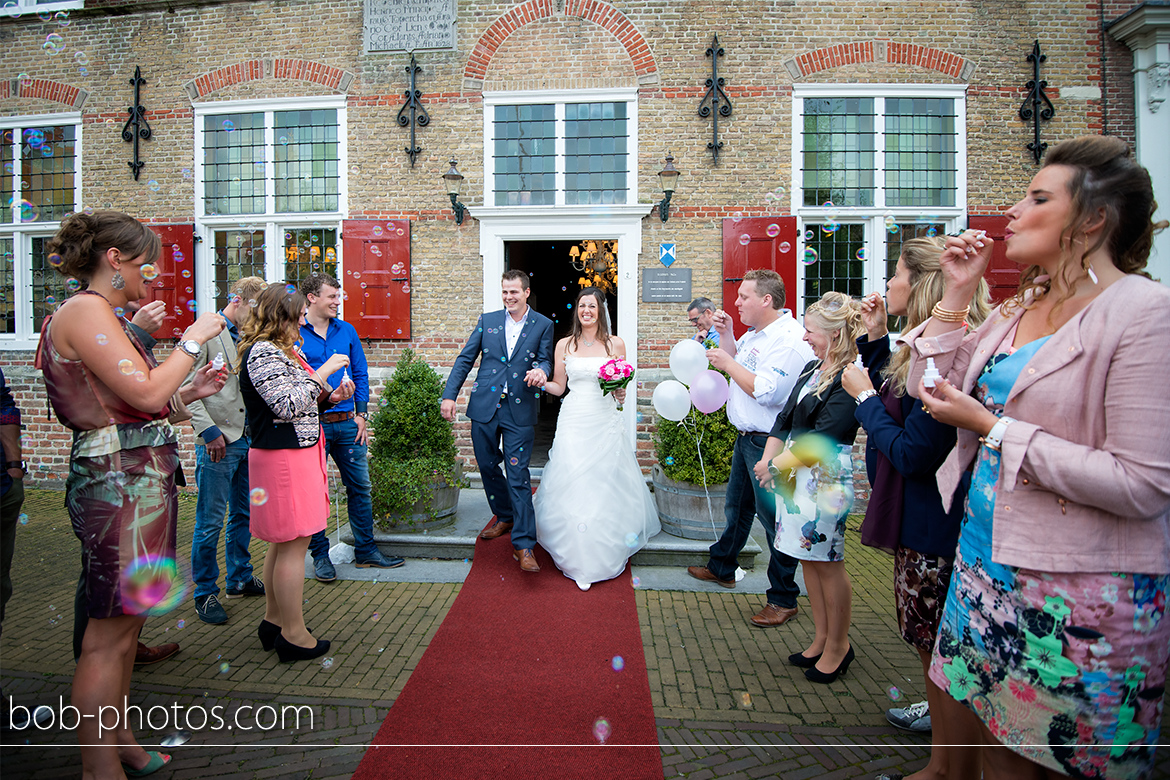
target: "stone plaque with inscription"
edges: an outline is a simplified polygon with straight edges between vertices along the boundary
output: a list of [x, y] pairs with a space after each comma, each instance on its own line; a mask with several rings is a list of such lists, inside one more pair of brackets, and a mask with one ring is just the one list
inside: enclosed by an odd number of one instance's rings
[[692, 270], [688, 268], [644, 268], [642, 274], [642, 302], [684, 302], [689, 303], [692, 299]]
[[364, 53], [387, 51], [412, 51], [430, 49], [454, 49], [456, 44], [455, 32], [456, 0], [364, 0]]

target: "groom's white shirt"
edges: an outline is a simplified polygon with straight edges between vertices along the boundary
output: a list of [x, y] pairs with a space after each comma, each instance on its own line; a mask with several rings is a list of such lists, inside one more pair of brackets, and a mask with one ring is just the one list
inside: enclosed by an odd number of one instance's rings
[[505, 310], [505, 334], [507, 353], [508, 358], [511, 359], [526, 320], [528, 312], [527, 305], [519, 321], [514, 320], [510, 313]]

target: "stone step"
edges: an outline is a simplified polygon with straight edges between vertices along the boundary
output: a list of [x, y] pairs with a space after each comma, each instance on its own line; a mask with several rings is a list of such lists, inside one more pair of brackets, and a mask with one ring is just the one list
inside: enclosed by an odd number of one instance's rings
[[[410, 559], [434, 559], [457, 560], [474, 558], [476, 537], [493, 516], [477, 475], [471, 475], [471, 486], [460, 492], [456, 523], [445, 527], [420, 531], [381, 531], [375, 528], [375, 540], [383, 553]], [[683, 566], [705, 564], [711, 541], [685, 539], [662, 532], [650, 539], [645, 547], [632, 557], [633, 564], [644, 566]], [[746, 570], [754, 568], [757, 556], [765, 552], [754, 539], [750, 538], [739, 556], [739, 565]], [[352, 546], [354, 540], [349, 525], [344, 524], [337, 539]], [[540, 469], [532, 469], [534, 487], [539, 486]]]

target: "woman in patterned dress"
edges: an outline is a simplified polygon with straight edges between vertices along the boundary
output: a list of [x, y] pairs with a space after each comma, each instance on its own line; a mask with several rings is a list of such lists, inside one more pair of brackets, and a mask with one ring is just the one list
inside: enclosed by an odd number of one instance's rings
[[[1149, 174], [1134, 162], [1125, 143], [1113, 137], [1085, 136], [1052, 148], [1024, 198], [1007, 212], [1006, 256], [1025, 267], [1019, 291], [974, 332], [964, 333], [963, 311], [990, 258], [993, 240], [972, 230], [949, 240], [941, 261], [947, 289], [929, 321], [904, 337], [913, 350], [910, 381], [931, 416], [959, 429], [957, 446], [938, 472], [939, 490], [947, 504], [964, 471], [973, 471], [953, 571], [931, 669], [933, 681], [977, 715], [984, 743], [984, 778], [1141, 778], [1149, 775], [1159, 737], [1170, 637], [1165, 611], [1170, 572], [1170, 410], [1163, 393], [1170, 380], [1170, 343], [1166, 336], [1170, 291], [1146, 277], [1145, 268], [1157, 226], [1151, 221], [1156, 209]], [[919, 381], [928, 355], [946, 379], [929, 392]]]
[[[170, 757], [140, 748], [127, 722], [112, 723], [108, 712], [120, 712], [129, 688], [139, 632], [147, 616], [167, 612], [181, 600], [185, 589], [175, 562], [177, 501], [176, 478], [181, 475], [175, 430], [168, 421], [169, 403], [189, 372], [200, 345], [223, 329], [223, 318], [216, 314], [203, 315], [181, 336], [187, 350], [177, 348], [159, 365], [116, 312], [145, 297], [162, 249], [158, 236], [131, 217], [113, 210], [68, 216], [47, 246], [49, 263], [65, 276], [80, 280], [85, 288], [44, 320], [36, 361], [43, 372], [48, 395], [58, 419], [74, 432], [65, 497], [75, 534], [81, 541], [88, 621], [73, 681], [72, 703], [81, 713], [78, 731], [84, 778], [117, 778], [154, 772]], [[206, 365], [196, 374], [194, 384], [179, 394], [184, 403], [213, 393], [222, 387], [222, 379]], [[106, 707], [105, 727], [99, 729], [98, 717]]]
[[862, 330], [860, 305], [844, 293], [830, 292], [806, 308], [804, 340], [811, 346], [816, 358], [805, 366], [770, 433], [761, 461], [753, 469], [762, 486], [772, 483], [777, 492], [777, 528], [774, 547], [801, 561], [815, 628], [814, 638], [804, 652], [790, 655], [788, 662], [804, 669], [807, 680], [828, 684], [847, 671], [855, 655], [848, 638], [851, 615], [851, 587], [844, 565], [844, 524], [853, 502], [851, 449], [859, 426], [854, 416], [855, 403], [841, 385], [841, 372], [859, 356], [855, 340]]

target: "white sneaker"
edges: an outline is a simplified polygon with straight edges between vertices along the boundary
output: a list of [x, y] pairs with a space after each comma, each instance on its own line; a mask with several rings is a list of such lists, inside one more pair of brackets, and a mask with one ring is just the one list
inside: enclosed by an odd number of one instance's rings
[[931, 720], [928, 702], [924, 701], [903, 708], [891, 708], [886, 711], [887, 720], [896, 727], [903, 730], [920, 733], [931, 731]]

